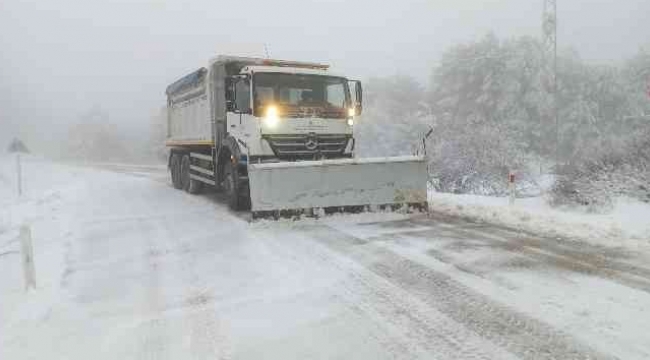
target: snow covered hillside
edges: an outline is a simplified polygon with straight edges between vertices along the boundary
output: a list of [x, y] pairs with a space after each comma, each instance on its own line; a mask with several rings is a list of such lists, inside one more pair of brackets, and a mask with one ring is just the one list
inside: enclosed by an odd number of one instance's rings
[[[19, 199], [12, 188], [13, 158], [0, 159], [0, 275], [0, 359], [334, 359], [649, 359], [650, 335], [647, 331], [647, 310], [650, 306], [650, 254], [541, 237], [440, 215], [404, 215], [392, 213], [340, 214], [319, 219], [247, 222], [245, 214], [234, 213], [212, 195], [195, 196], [172, 189], [162, 168], [124, 166], [120, 165], [84, 167], [57, 164], [33, 157], [25, 159], [25, 194]], [[32, 228], [37, 289], [25, 292], [16, 234], [21, 224]]]

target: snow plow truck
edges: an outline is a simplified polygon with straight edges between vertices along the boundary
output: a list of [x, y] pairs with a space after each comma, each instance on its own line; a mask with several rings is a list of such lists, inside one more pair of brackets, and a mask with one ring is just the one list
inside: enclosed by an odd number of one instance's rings
[[407, 156], [380, 158], [355, 158], [354, 126], [362, 112], [362, 82], [329, 73], [327, 64], [230, 56], [221, 55], [207, 65], [181, 78], [167, 87], [167, 145], [169, 152], [168, 166], [174, 187], [195, 194], [209, 186], [224, 192], [230, 207], [235, 210], [250, 209], [254, 218], [281, 215], [288, 212], [315, 212], [346, 211], [387, 206], [412, 206], [426, 209], [426, 164], [422, 156]]

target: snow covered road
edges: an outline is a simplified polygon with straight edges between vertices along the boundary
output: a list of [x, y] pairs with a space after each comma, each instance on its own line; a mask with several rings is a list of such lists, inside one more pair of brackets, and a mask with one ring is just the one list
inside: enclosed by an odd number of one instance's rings
[[[650, 263], [648, 254], [537, 237], [501, 228], [440, 216], [384, 214], [336, 215], [319, 220], [247, 222], [245, 214], [235, 214], [211, 195], [194, 196], [172, 189], [160, 169], [112, 166], [109, 170], [58, 165], [34, 159], [25, 163], [27, 195], [17, 200], [5, 186], [0, 195], [0, 253], [14, 251], [0, 257], [0, 359], [336, 359], [650, 359]], [[30, 223], [34, 236], [37, 289], [25, 294], [15, 238], [15, 227]], [[0, 167], [0, 176], [9, 183], [10, 167]]]

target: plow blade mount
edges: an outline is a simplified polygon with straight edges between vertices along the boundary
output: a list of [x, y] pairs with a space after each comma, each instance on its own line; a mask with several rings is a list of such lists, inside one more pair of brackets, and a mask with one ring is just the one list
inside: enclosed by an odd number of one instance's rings
[[354, 159], [248, 164], [248, 172], [250, 187], [251, 209], [254, 215], [289, 210], [395, 205], [408, 205], [426, 208], [427, 195], [426, 190], [427, 174], [426, 161], [421, 157], [406, 156], [402, 157]]

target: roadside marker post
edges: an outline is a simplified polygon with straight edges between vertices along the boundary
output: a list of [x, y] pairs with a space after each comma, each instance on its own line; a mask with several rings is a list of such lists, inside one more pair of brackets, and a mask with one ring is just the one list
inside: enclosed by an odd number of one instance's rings
[[18, 196], [22, 196], [22, 171], [20, 153], [16, 153], [16, 160], [17, 180], [17, 186]]
[[510, 172], [509, 177], [509, 203], [511, 206], [514, 205], [516, 193], [515, 186], [515, 174], [512, 172]]
[[31, 288], [36, 289], [35, 270], [33, 252], [31, 229], [25, 225], [20, 228], [20, 235], [22, 259], [24, 273], [25, 283], [25, 290], [27, 291]]

